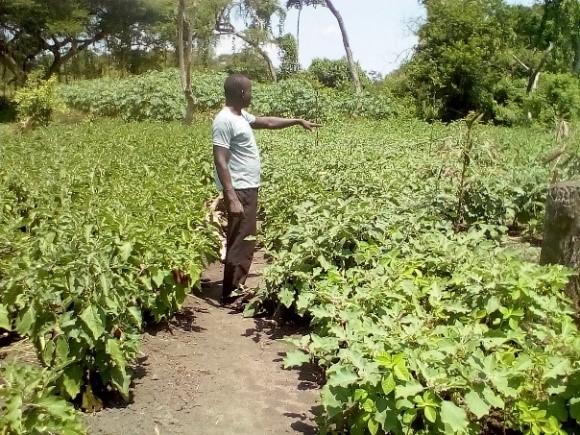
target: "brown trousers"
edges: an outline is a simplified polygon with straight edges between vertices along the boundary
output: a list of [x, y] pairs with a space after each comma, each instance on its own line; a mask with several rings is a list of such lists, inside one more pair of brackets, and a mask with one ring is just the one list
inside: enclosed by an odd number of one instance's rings
[[[245, 189], [235, 190], [244, 210], [244, 214], [240, 216], [228, 215], [225, 264], [223, 284], [223, 295], [222, 297], [225, 301], [231, 294], [234, 291], [244, 284], [248, 275], [253, 258], [256, 243], [255, 238], [257, 231], [257, 211], [258, 189]], [[250, 235], [252, 240], [246, 240]]]

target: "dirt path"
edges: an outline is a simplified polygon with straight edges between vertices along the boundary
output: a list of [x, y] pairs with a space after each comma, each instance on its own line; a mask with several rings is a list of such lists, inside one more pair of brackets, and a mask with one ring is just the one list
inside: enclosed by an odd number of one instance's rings
[[[204, 273], [208, 284], [202, 295], [188, 297], [183, 313], [168, 328], [144, 334], [141, 358], [133, 393], [133, 403], [122, 407], [110, 408], [87, 418], [90, 435], [167, 435], [171, 434], [200, 435], [223, 434], [249, 435], [297, 433], [310, 434], [316, 433], [313, 413], [318, 399], [318, 387], [313, 370], [291, 371], [283, 370], [281, 361], [287, 345], [277, 340], [290, 332], [276, 327], [269, 321], [258, 319], [244, 319], [240, 314], [232, 314], [221, 308], [215, 301], [219, 291], [221, 276], [221, 265], [213, 265]], [[259, 285], [260, 272], [266, 263], [259, 252], [247, 286], [252, 287]]]

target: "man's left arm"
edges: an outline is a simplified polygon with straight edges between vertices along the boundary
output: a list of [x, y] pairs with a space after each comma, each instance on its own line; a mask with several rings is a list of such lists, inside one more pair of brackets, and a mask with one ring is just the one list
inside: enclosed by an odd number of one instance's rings
[[254, 122], [250, 123], [253, 129], [269, 129], [271, 130], [282, 129], [294, 126], [302, 126], [306, 130], [311, 131], [315, 128], [321, 127], [321, 125], [314, 123], [301, 119], [290, 119], [275, 117], [256, 117]]

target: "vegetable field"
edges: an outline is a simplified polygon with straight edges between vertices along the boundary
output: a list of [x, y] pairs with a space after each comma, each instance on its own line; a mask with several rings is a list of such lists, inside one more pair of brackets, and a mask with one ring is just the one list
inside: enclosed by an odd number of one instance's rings
[[157, 322], [172, 315], [179, 309], [191, 287], [197, 286], [204, 266], [217, 252], [215, 234], [206, 218], [205, 203], [212, 198], [210, 152], [205, 145], [205, 130], [193, 132], [178, 125], [132, 124], [107, 121], [94, 124], [56, 126], [22, 135], [11, 134], [1, 143], [0, 294], [0, 328], [33, 343], [41, 363], [51, 371], [41, 377], [34, 370], [5, 366], [2, 371], [9, 388], [0, 390], [6, 411], [0, 418], [3, 433], [47, 433], [55, 420], [62, 420], [69, 433], [77, 433], [74, 424], [69, 425], [65, 404], [53, 398], [35, 394], [35, 387], [51, 385], [56, 393], [89, 411], [101, 409], [102, 397], [115, 392], [128, 400], [131, 380], [130, 367], [137, 353], [140, 335], [144, 322]]
[[[267, 183], [262, 193], [266, 244], [274, 259], [266, 275], [266, 284], [247, 311], [251, 314], [267, 306], [306, 317], [313, 331], [295, 342], [297, 349], [286, 356], [286, 366], [293, 367], [312, 360], [326, 369], [326, 384], [322, 390], [322, 432], [377, 433], [564, 433], [577, 431], [580, 414], [580, 335], [571, 315], [571, 306], [561, 295], [569, 273], [559, 266], [539, 267], [533, 260], [533, 248], [509, 244], [509, 234], [534, 238], [542, 227], [544, 192], [550, 172], [539, 162], [553, 139], [543, 131], [474, 127], [470, 133], [470, 168], [465, 168], [462, 157], [468, 140], [466, 126], [430, 126], [416, 122], [383, 124], [369, 122], [331, 127], [304, 145], [304, 137], [267, 137]], [[464, 200], [458, 201], [458, 186], [464, 178]]]
[[[457, 433], [576, 433], [580, 416], [580, 337], [563, 290], [570, 272], [559, 266], [541, 267], [536, 262], [543, 218], [545, 191], [553, 172], [540, 159], [554, 146], [552, 133], [539, 128], [511, 129], [475, 125], [469, 134], [463, 122], [446, 126], [415, 121], [358, 121], [328, 125], [316, 136], [294, 131], [259, 134], [265, 169], [261, 200], [263, 231], [259, 238], [271, 257], [265, 284], [247, 309], [248, 315], [265, 311], [306, 319], [312, 331], [294, 342], [296, 348], [285, 357], [287, 368], [314, 361], [326, 371], [319, 426], [322, 433], [452, 434]], [[71, 404], [89, 411], [99, 409], [111, 392], [130, 399], [131, 371], [144, 324], [162, 321], [178, 311], [191, 287], [197, 286], [202, 269], [218, 252], [216, 233], [206, 218], [206, 203], [216, 194], [212, 186], [208, 122], [192, 127], [161, 123], [102, 120], [52, 126], [26, 133], [7, 132], [1, 146], [0, 325], [9, 341], [27, 337], [36, 350], [40, 367], [5, 363], [2, 368], [4, 384], [0, 391], [2, 433], [84, 433]], [[559, 170], [570, 178], [578, 171], [573, 162]], [[471, 146], [469, 167], [462, 158], [467, 145]]]

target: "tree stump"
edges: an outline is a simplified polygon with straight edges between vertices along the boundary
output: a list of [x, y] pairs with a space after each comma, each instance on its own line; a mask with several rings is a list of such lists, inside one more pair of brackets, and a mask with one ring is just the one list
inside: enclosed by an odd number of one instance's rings
[[[549, 189], [547, 197], [543, 245], [541, 255], [541, 264], [562, 264], [580, 272], [580, 181], [568, 181], [553, 185]], [[566, 288], [566, 292], [573, 302], [578, 316], [580, 312], [580, 276], [573, 276]]]

